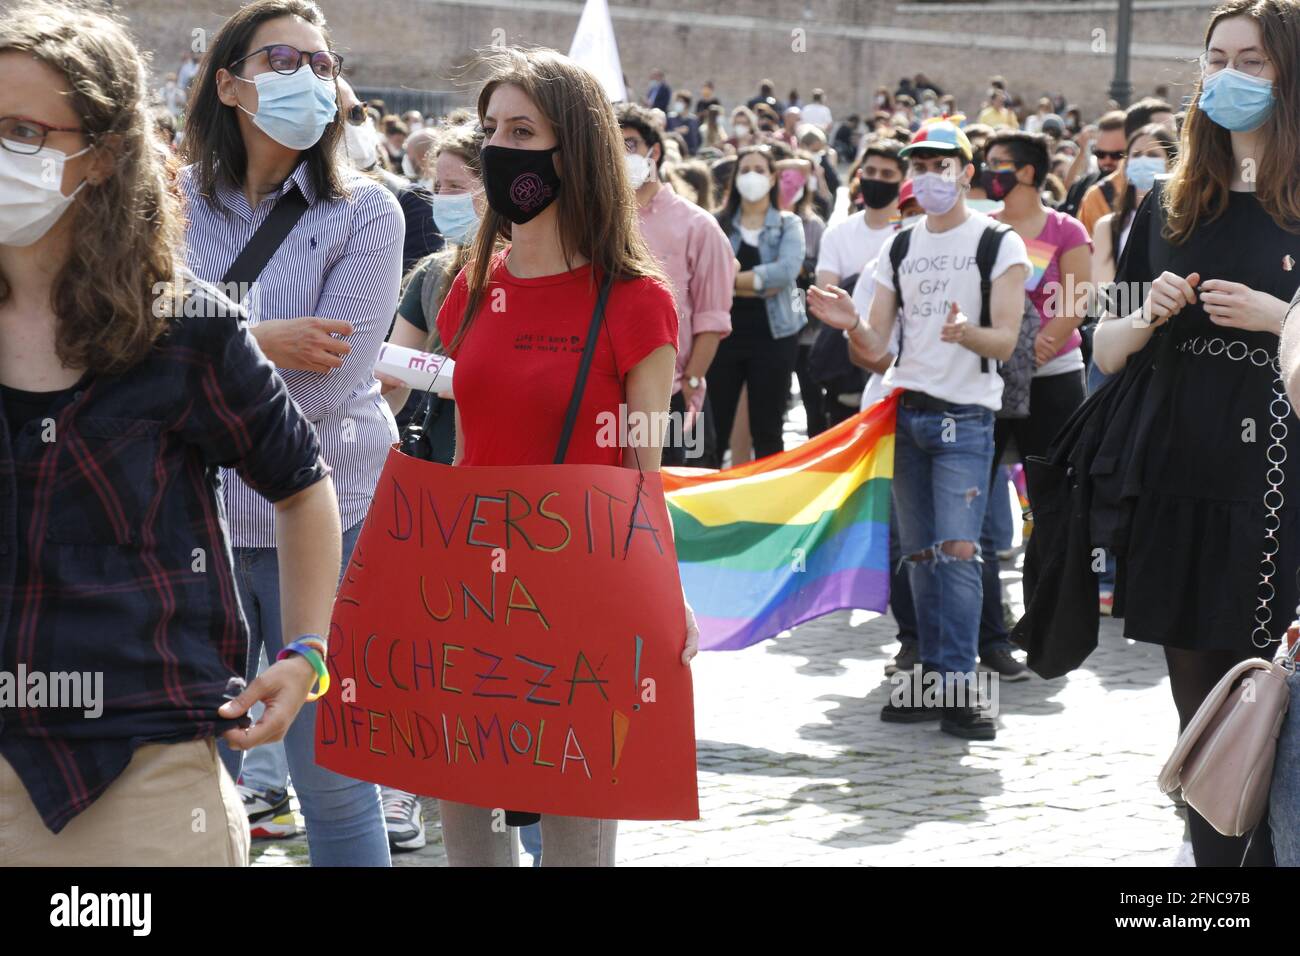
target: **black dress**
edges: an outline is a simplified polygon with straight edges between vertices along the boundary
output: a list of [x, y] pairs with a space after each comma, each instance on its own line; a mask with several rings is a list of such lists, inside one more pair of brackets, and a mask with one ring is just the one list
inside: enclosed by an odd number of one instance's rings
[[[1136, 430], [1132, 472], [1136, 496], [1127, 555], [1120, 556], [1116, 594], [1117, 614], [1123, 612], [1126, 638], [1184, 649], [1262, 652], [1269, 639], [1280, 637], [1294, 616], [1297, 602], [1296, 572], [1300, 565], [1300, 422], [1293, 415], [1279, 371], [1277, 335], [1222, 327], [1211, 322], [1198, 300], [1155, 332], [1168, 338], [1152, 373], [1146, 404]], [[1116, 278], [1118, 289], [1142, 289], [1162, 272], [1234, 281], [1289, 302], [1300, 286], [1300, 234], [1280, 229], [1251, 193], [1232, 192], [1227, 212], [1213, 222], [1201, 224], [1186, 243], [1175, 247], [1159, 236], [1159, 221], [1151, 223], [1158, 188], [1139, 209]], [[1129, 312], [1143, 300], [1134, 296], [1126, 307]]]

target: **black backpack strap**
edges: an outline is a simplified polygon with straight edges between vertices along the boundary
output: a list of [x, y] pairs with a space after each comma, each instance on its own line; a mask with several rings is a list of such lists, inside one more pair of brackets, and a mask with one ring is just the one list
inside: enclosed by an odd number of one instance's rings
[[[979, 323], [981, 327], [991, 327], [991, 274], [997, 258], [1003, 236], [1011, 231], [1011, 227], [999, 223], [988, 226], [981, 235], [977, 246], [976, 261], [980, 277], [980, 293], [981, 299]], [[987, 373], [989, 369], [988, 358], [981, 356], [981, 372]]]
[[612, 283], [612, 276], [606, 275], [601, 286], [593, 313], [576, 380], [564, 422], [554, 461], [555, 465], [563, 463], [571, 437], [593, 358], [598, 335], [603, 319], [607, 300]]
[[279, 199], [267, 217], [250, 238], [222, 279], [223, 286], [250, 284], [256, 281], [271, 258], [308, 208], [306, 199], [295, 185]]
[[895, 363], [901, 356], [903, 341], [903, 320], [897, 316], [902, 312], [903, 304], [899, 272], [901, 264], [905, 258], [910, 246], [911, 232], [914, 227], [907, 227], [896, 234], [890, 246], [889, 257], [892, 270], [892, 278], [896, 299], [896, 320], [899, 325], [899, 344], [895, 356]]
[[1113, 210], [1116, 190], [1114, 181], [1109, 178], [1105, 178], [1100, 181], [1100, 191], [1109, 208]]

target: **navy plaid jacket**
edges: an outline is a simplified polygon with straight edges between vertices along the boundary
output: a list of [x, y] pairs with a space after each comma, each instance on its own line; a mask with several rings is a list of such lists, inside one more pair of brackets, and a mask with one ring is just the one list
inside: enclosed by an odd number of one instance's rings
[[0, 403], [0, 670], [10, 674], [102, 673], [102, 714], [87, 718], [83, 709], [11, 706], [0, 711], [0, 754], [11, 763], [48, 827], [56, 833], [101, 795], [126, 767], [138, 745], [212, 737], [235, 724], [216, 715], [229, 679], [246, 672], [248, 631], [240, 610], [223, 510], [219, 467], [234, 467], [247, 483], [273, 502], [287, 498], [329, 475], [316, 435], [240, 319], [239, 309], [214, 291], [201, 290], [192, 297], [191, 317], [176, 318], [147, 358], [120, 376], [88, 375], [48, 411], [54, 429], [33, 420], [11, 435]]

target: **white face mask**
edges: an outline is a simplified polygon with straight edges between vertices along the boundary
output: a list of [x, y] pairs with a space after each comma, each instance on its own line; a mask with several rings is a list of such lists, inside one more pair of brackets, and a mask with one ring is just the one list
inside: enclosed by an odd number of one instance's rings
[[409, 179], [414, 180], [418, 178], [418, 172], [411, 160], [409, 153], [404, 153], [402, 158], [401, 165], [403, 174]]
[[738, 175], [736, 182], [737, 188], [743, 198], [751, 202], [756, 202], [769, 194], [772, 186], [770, 177], [760, 172], [753, 171]]
[[751, 131], [749, 125], [745, 123], [737, 123], [733, 125], [733, 130], [736, 136], [747, 136]]
[[68, 196], [62, 195], [61, 186], [66, 161], [89, 152], [90, 146], [72, 155], [46, 146], [34, 154], [17, 154], [0, 147], [0, 244], [23, 247], [32, 245], [41, 239], [61, 217], [85, 184], [85, 180]]
[[373, 120], [368, 118], [366, 122], [360, 126], [344, 123], [344, 141], [349, 160], [356, 169], [368, 170], [374, 167], [378, 160], [378, 137], [373, 125]]
[[638, 189], [646, 182], [650, 175], [651, 165], [648, 157], [633, 153], [625, 154], [627, 174], [633, 189]]

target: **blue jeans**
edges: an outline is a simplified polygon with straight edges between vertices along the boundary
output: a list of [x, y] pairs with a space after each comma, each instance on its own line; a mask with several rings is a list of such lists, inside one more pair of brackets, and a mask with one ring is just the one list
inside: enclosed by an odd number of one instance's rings
[[1291, 693], [1291, 705], [1278, 737], [1275, 766], [1270, 794], [1269, 823], [1271, 827], [1276, 865], [1280, 867], [1300, 867], [1300, 671], [1289, 676], [1288, 683]]
[[524, 850], [531, 856], [534, 867], [540, 867], [542, 854], [542, 843], [541, 824], [538, 822], [519, 828], [519, 837]]
[[[893, 491], [901, 549], [907, 564], [917, 618], [920, 657], [924, 668], [950, 674], [975, 674], [982, 595], [979, 544], [986, 506], [993, 451], [993, 411], [978, 405], [954, 405], [943, 412], [898, 406]], [[971, 542], [976, 553], [970, 560], [956, 557], [942, 550], [943, 542]], [[930, 556], [918, 561], [906, 557], [930, 550]]]
[[890, 565], [891, 569], [889, 603], [889, 608], [898, 626], [898, 640], [905, 646], [916, 643], [917, 638], [916, 616], [908, 572], [902, 561], [902, 553], [898, 535], [898, 523], [894, 507], [891, 500], [890, 525]]
[[1013, 510], [1007, 489], [1010, 483], [1010, 475], [1008, 466], [1002, 465], [995, 468], [995, 482], [990, 488], [986, 522], [992, 534], [993, 544], [997, 550], [1011, 550], [1013, 542]]
[[[314, 759], [316, 704], [304, 704], [284, 739], [285, 757], [306, 822], [312, 866], [390, 866], [390, 854], [378, 788], [375, 784], [348, 778], [317, 765]], [[234, 558], [240, 600], [250, 631], [248, 681], [254, 680], [260, 653], [264, 647], [268, 661], [273, 661], [283, 647], [280, 603], [278, 553], [275, 548], [234, 548]], [[362, 521], [343, 533], [342, 556], [345, 566], [361, 530]], [[222, 745], [222, 756], [232, 777], [238, 780], [242, 754]]]
[[995, 468], [993, 482], [989, 490], [989, 500], [981, 530], [980, 546], [984, 559], [981, 571], [982, 583], [982, 605], [979, 644], [982, 654], [998, 648], [1012, 649], [1005, 622], [1000, 575], [1000, 564], [996, 553], [1001, 543], [999, 514], [1003, 517], [1009, 538], [1012, 520], [1010, 499], [1008, 494], [1009, 474], [1005, 466]]

